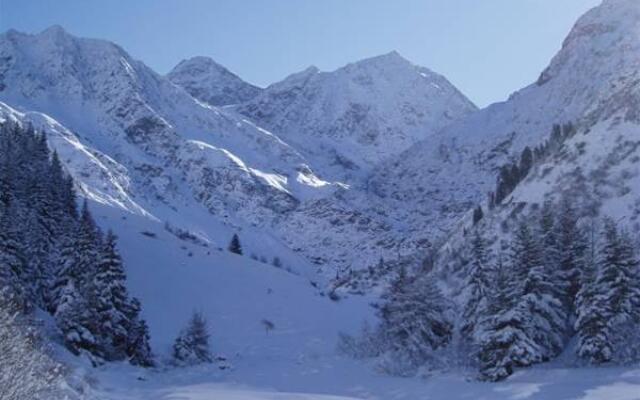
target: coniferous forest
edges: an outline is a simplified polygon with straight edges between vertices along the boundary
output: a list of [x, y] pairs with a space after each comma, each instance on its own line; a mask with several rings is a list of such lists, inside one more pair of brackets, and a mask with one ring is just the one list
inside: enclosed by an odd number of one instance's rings
[[97, 226], [86, 201], [79, 208], [73, 180], [64, 170], [57, 154], [50, 152], [45, 135], [10, 122], [0, 125], [0, 286], [8, 289], [13, 304], [20, 304], [20, 313], [27, 314], [38, 308], [52, 314], [66, 347], [75, 354], [85, 353], [96, 363], [126, 359], [134, 365], [153, 366], [153, 359], [149, 343], [149, 332], [146, 323], [140, 316], [141, 304], [127, 292], [124, 265], [117, 248], [117, 238], [110, 232], [104, 233]]
[[507, 234], [508, 240], [490, 243], [479, 228], [466, 236], [467, 242], [459, 251], [466, 255], [455, 261], [463, 277], [459, 295], [463, 303], [458, 309], [438, 287], [438, 276], [422, 268], [409, 272], [402, 268], [383, 295], [378, 306], [379, 325], [374, 329], [366, 326], [359, 337], [342, 336], [340, 345], [343, 352], [361, 358], [384, 356], [382, 365], [390, 372], [396, 374], [412, 374], [420, 368], [436, 368], [444, 364], [457, 364], [475, 369], [480, 380], [498, 381], [506, 378], [520, 368], [553, 360], [566, 351], [572, 351], [583, 365], [626, 364], [640, 361], [640, 262], [632, 235], [622, 224], [610, 218], [581, 218], [570, 197], [563, 197], [558, 204], [547, 202], [534, 213], [521, 218]]

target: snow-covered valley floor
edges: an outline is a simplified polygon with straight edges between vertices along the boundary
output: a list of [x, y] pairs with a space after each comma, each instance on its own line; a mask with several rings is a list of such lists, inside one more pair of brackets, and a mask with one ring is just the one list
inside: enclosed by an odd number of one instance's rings
[[245, 381], [253, 382], [252, 376], [241, 372], [225, 376], [218, 373], [211, 367], [172, 371], [140, 373], [127, 367], [112, 367], [94, 372], [99, 382], [96, 393], [100, 399], [109, 400], [300, 400], [353, 400], [357, 399], [394, 400], [447, 400], [463, 399], [486, 400], [640, 400], [640, 368], [566, 369], [555, 367], [536, 368], [518, 373], [505, 382], [496, 384], [475, 382], [455, 374], [439, 376], [421, 380], [384, 377], [364, 370], [358, 371], [359, 366], [346, 363], [322, 374], [300, 378], [296, 370], [306, 367], [292, 364], [287, 371], [278, 371], [290, 377], [290, 382], [281, 384], [278, 389], [268, 386], [245, 385]]
[[[93, 397], [105, 400], [343, 400], [351, 399], [388, 400], [510, 399], [581, 400], [640, 400], [640, 366], [623, 368], [571, 369], [560, 361], [517, 373], [505, 382], [497, 384], [481, 383], [473, 380], [472, 374], [455, 371], [426, 378], [395, 378], [378, 372], [373, 365], [343, 357], [335, 352], [339, 332], [356, 333], [365, 319], [372, 320], [374, 311], [370, 306], [371, 298], [351, 297], [334, 302], [311, 285], [309, 278], [219, 250], [214, 246], [204, 247], [178, 240], [159, 224], [148, 219], [127, 214], [117, 215], [113, 208], [101, 207], [96, 210], [97, 219], [105, 226], [113, 228], [120, 237], [119, 244], [127, 264], [128, 280], [132, 293], [141, 298], [145, 316], [151, 328], [152, 342], [160, 366], [146, 371], [123, 364], [112, 364], [95, 369], [81, 366], [82, 362], [74, 361], [89, 380]], [[214, 353], [225, 357], [230, 368], [222, 370], [218, 364], [181, 368], [167, 367], [172, 342], [194, 310], [203, 312], [211, 327], [211, 348]], [[274, 324], [274, 330], [265, 331], [263, 323], [266, 318]], [[207, 232], [210, 237], [218, 239], [216, 232]]]

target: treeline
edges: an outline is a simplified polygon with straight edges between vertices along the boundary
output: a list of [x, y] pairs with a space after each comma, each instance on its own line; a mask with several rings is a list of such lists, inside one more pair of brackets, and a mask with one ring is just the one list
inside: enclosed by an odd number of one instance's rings
[[0, 125], [0, 286], [12, 292], [12, 296], [21, 299], [23, 313], [36, 306], [52, 314], [63, 336], [65, 345], [75, 354], [88, 353], [95, 362], [121, 360], [128, 360], [135, 365], [148, 366], [153, 364], [147, 325], [140, 315], [140, 302], [129, 295], [125, 286], [126, 277], [122, 260], [117, 249], [116, 237], [110, 232], [105, 234], [97, 227], [86, 202], [79, 212], [72, 178], [66, 174], [56, 153], [49, 150], [44, 134], [37, 133], [30, 127], [22, 127], [9, 121]]
[[[532, 149], [529, 145], [523, 149], [518, 160], [503, 165], [499, 170], [495, 189], [489, 193], [489, 208], [491, 209], [500, 204], [513, 192], [517, 185], [527, 177], [534, 165], [542, 162], [549, 156], [557, 151], [565, 141], [575, 135], [577, 131], [572, 122], [564, 124], [555, 124], [548, 139], [540, 145]], [[476, 221], [478, 210], [474, 215], [474, 221]]]
[[595, 221], [581, 225], [577, 212], [568, 198], [563, 198], [558, 206], [546, 202], [540, 211], [519, 222], [513, 233], [506, 255], [492, 254], [480, 233], [476, 233], [472, 245], [472, 260], [465, 289], [467, 295], [463, 313], [462, 337], [468, 344], [483, 379], [500, 380], [512, 374], [515, 368], [528, 366], [553, 359], [563, 352], [572, 338], [578, 339], [575, 351], [579, 358], [590, 364], [600, 364], [614, 361], [622, 363], [638, 359], [638, 330], [640, 326], [640, 266], [630, 234], [609, 218], [603, 218], [600, 229], [596, 228]]
[[[406, 366], [420, 367], [432, 363], [439, 350], [448, 349], [447, 359], [455, 359], [454, 352], [464, 364], [477, 368], [480, 379], [494, 381], [506, 378], [517, 369], [551, 360], [570, 348], [584, 364], [624, 363], [640, 361], [640, 264], [631, 235], [610, 218], [584, 221], [579, 218], [577, 210], [569, 198], [564, 198], [557, 204], [547, 203], [519, 221], [509, 234], [511, 238], [505, 245], [491, 246], [478, 230], [471, 236], [467, 245], [466, 276], [461, 295], [462, 305], [454, 315], [451, 303], [438, 288], [433, 274], [401, 272], [384, 296], [379, 311], [380, 323], [374, 333], [368, 332], [360, 338], [343, 338], [343, 347], [355, 349], [354, 353], [376, 356], [386, 353]], [[365, 349], [376, 349], [367, 354]]]

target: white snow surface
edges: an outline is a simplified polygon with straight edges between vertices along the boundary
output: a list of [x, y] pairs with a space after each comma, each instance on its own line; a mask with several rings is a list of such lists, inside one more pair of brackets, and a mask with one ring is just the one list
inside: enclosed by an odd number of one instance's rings
[[331, 72], [322, 72], [313, 66], [270, 86], [254, 99], [234, 107], [237, 111], [279, 134], [286, 141], [295, 145], [315, 164], [325, 165], [330, 178], [353, 183], [367, 176], [375, 166], [385, 159], [397, 155], [419, 141], [430, 139], [432, 135], [452, 122], [472, 113], [476, 108], [470, 101], [442, 76], [427, 69], [413, 64], [395, 52], [356, 62]]
[[[127, 263], [128, 285], [133, 295], [140, 297], [144, 306], [143, 313], [151, 328], [153, 346], [159, 361], [167, 360], [172, 341], [194, 310], [201, 311], [210, 323], [212, 351], [217, 355], [226, 357], [230, 369], [221, 370], [217, 364], [180, 368], [161, 366], [157, 369], [145, 370], [122, 364], [111, 364], [94, 369], [87, 367], [81, 359], [71, 359], [70, 364], [92, 384], [87, 393], [92, 400], [207, 400], [211, 399], [238, 400], [366, 400], [467, 399], [506, 400], [534, 399], [545, 400], [640, 400], [640, 366], [620, 368], [575, 368], [561, 360], [554, 363], [520, 371], [503, 383], [491, 384], [473, 381], [473, 372], [453, 371], [438, 373], [422, 378], [394, 378], [377, 371], [374, 365], [340, 356], [335, 350], [339, 331], [356, 333], [363, 320], [373, 318], [373, 310], [368, 304], [373, 298], [354, 297], [335, 302], [323, 295], [305, 278], [219, 250], [177, 240], [157, 222], [103, 205], [95, 205], [93, 210], [98, 222], [105, 228], [113, 228], [120, 238], [119, 246]], [[262, 319], [273, 321], [275, 329], [267, 333], [261, 324]], [[154, 233], [153, 238], [140, 232]]]

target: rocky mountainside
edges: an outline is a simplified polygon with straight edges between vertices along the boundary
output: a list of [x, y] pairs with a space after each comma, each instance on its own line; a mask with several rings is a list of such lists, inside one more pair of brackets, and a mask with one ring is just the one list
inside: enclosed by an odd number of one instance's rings
[[183, 88], [195, 98], [207, 104], [214, 106], [224, 106], [242, 103], [253, 99], [261, 93], [262, 89], [248, 83], [213, 60], [207, 57], [198, 56], [180, 62], [167, 76], [170, 81]]
[[[59, 131], [70, 133], [92, 158], [102, 161], [103, 178], [87, 177], [88, 171], [75, 171], [82, 185], [103, 201], [198, 231], [211, 238], [210, 226], [219, 226], [227, 235], [237, 230], [265, 254], [278, 253], [303, 269], [310, 264], [339, 270], [358, 269], [375, 265], [380, 257], [390, 260], [423, 255], [430, 248], [445, 242], [453, 230], [471, 221], [470, 209], [486, 202], [488, 192], [494, 190], [499, 167], [518, 157], [525, 146], [535, 147], [548, 138], [553, 125], [571, 122], [582, 132], [618, 132], [622, 137], [637, 126], [638, 82], [638, 9], [632, 0], [609, 0], [580, 18], [558, 54], [534, 84], [515, 93], [509, 100], [474, 113], [474, 106], [439, 75], [411, 64], [396, 53], [368, 59], [328, 73], [311, 68], [270, 86], [254, 98], [235, 106], [220, 108], [193, 97], [188, 91], [133, 59], [120, 47], [105, 41], [75, 38], [56, 26], [36, 36], [10, 31], [0, 37], [0, 96], [5, 112], [45, 121]], [[183, 74], [194, 78], [197, 88], [216, 74]], [[218, 70], [208, 61], [196, 58], [187, 64]], [[606, 160], [614, 156], [597, 153], [594, 158]], [[224, 77], [218, 87], [227, 87], [229, 80]]]
[[371, 172], [372, 168], [387, 158], [397, 155], [419, 141], [428, 139], [445, 126], [475, 111], [475, 106], [442, 76], [424, 68], [412, 64], [395, 52], [350, 64], [333, 72], [322, 72], [313, 66], [270, 86], [254, 99], [236, 107], [237, 111], [253, 120], [258, 124], [278, 133], [284, 140], [297, 146], [310, 159], [316, 163], [326, 164], [333, 180], [356, 181]]
[[[370, 266], [381, 257], [396, 258], [401, 235], [383, 213], [368, 214], [362, 207], [363, 192], [329, 178], [338, 170], [317, 148], [318, 142], [289, 143], [286, 135], [264, 129], [235, 111], [208, 104], [191, 96], [187, 91], [132, 58], [117, 45], [105, 41], [73, 37], [58, 26], [35, 35], [10, 31], [0, 36], [0, 98], [4, 117], [32, 123], [50, 132], [50, 143], [68, 156], [64, 160], [84, 191], [97, 201], [113, 205], [197, 232], [222, 248], [234, 230], [250, 241], [256, 252], [284, 258], [288, 263], [308, 271], [309, 263], [332, 270]], [[432, 111], [438, 110], [439, 126], [463, 113], [453, 113], [459, 108], [466, 112], [474, 107], [439, 77], [410, 64], [394, 54], [345, 67], [345, 76], [357, 75], [368, 81], [367, 92], [378, 93], [378, 102], [388, 101], [381, 93], [406, 96], [392, 86], [399, 81], [407, 91], [418, 79], [429, 82], [430, 97], [421, 100], [429, 103]], [[376, 132], [378, 146], [391, 143], [401, 132], [396, 128]], [[363, 145], [349, 150], [363, 152], [356, 158], [364, 160], [371, 146]], [[395, 77], [394, 73], [407, 71], [412, 75], [405, 79]], [[410, 141], [416, 141], [421, 131], [415, 126]], [[381, 105], [376, 120], [382, 121], [386, 111]], [[445, 94], [438, 103], [438, 84], [442, 85]], [[429, 112], [421, 112], [420, 120], [427, 125]], [[226, 237], [213, 237], [222, 230]], [[355, 102], [348, 97], [339, 101]], [[420, 109], [419, 101], [411, 107]], [[93, 168], [84, 169], [89, 162]]]
[[[637, 39], [640, 32], [640, 10], [633, 0], [605, 0], [602, 5], [586, 13], [576, 24], [549, 66], [535, 83], [513, 94], [506, 102], [493, 105], [447, 127], [440, 132], [437, 139], [418, 144], [399, 156], [383, 164], [375, 171], [369, 185], [373, 199], [381, 198], [385, 208], [392, 211], [394, 218], [407, 221], [409, 231], [427, 233], [429, 237], [446, 236], [463, 216], [465, 224], [471, 221], [471, 208], [479, 204], [486, 206], [487, 194], [494, 189], [499, 168], [508, 162], [519, 159], [521, 151], [527, 146], [534, 148], [549, 138], [554, 124], [573, 123], [582, 134], [588, 132], [592, 139], [600, 131], [601, 140], [616, 140], [633, 143], [632, 132], [638, 128], [638, 102], [640, 98], [639, 74], [640, 48]], [[597, 158], [601, 164], [616, 154], [607, 154], [614, 142], [591, 149], [597, 154], [588, 155], [586, 146], [576, 155], [591, 171]], [[567, 182], [552, 176], [546, 176], [545, 181], [552, 187]], [[578, 143], [583, 141], [580, 134], [574, 140]], [[572, 158], [568, 156], [558, 162], [567, 162]]]
[[[3, 113], [43, 121], [43, 125], [73, 137], [78, 154], [65, 150], [70, 155], [63, 160], [82, 186], [92, 193], [111, 193], [112, 181], [118, 182], [118, 191], [109, 197], [108, 202], [192, 229], [206, 231], [207, 226], [222, 224], [232, 231], [268, 223], [283, 212], [293, 210], [306, 197], [323, 196], [339, 187], [317, 177], [300, 153], [271, 133], [251, 123], [196, 100], [184, 90], [132, 58], [121, 48], [106, 41], [76, 38], [59, 27], [53, 27], [35, 36], [10, 31], [0, 36], [1, 82], [0, 101], [4, 102]], [[102, 175], [76, 168], [80, 150], [88, 157], [106, 161], [101, 164]]]

